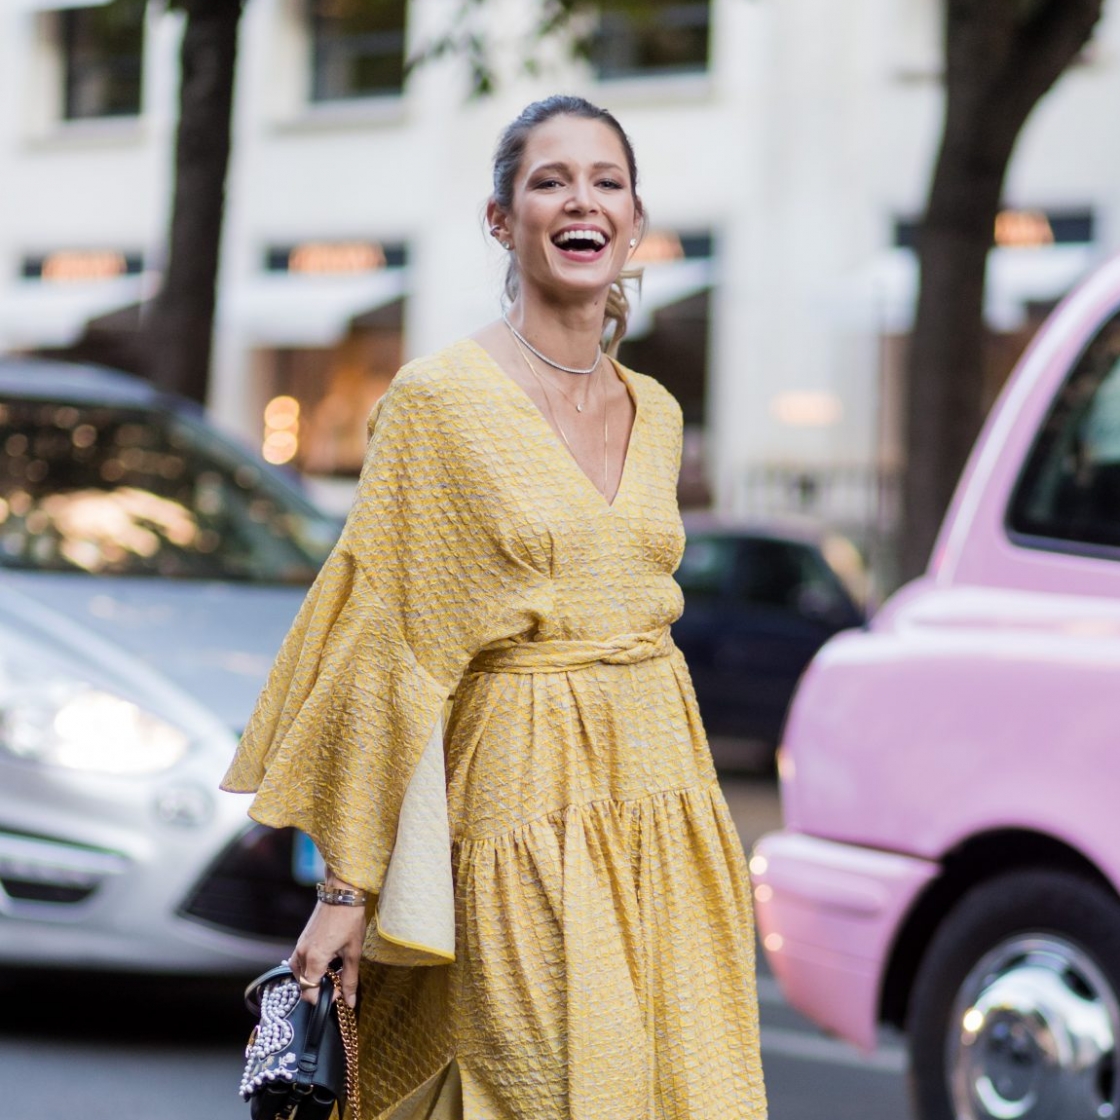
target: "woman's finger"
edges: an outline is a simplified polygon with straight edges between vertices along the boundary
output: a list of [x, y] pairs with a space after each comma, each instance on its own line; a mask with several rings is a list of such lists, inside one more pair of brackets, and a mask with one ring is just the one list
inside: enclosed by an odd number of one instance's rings
[[302, 979], [306, 974], [306, 959], [301, 947], [297, 945], [286, 962], [293, 976], [300, 985], [302, 998], [306, 998], [308, 989]]
[[320, 983], [327, 970], [331, 957], [321, 957], [317, 954], [308, 954], [304, 970], [296, 978], [300, 985], [302, 998], [312, 1004], [316, 1004], [319, 997]]
[[319, 984], [328, 967], [330, 958], [312, 944], [298, 949], [291, 959], [291, 969], [301, 989], [301, 998], [314, 1005], [318, 1001]]
[[354, 952], [352, 947], [346, 947], [343, 951], [341, 977], [343, 998], [351, 1008], [356, 1008], [359, 976], [359, 967], [360, 945], [358, 952]]

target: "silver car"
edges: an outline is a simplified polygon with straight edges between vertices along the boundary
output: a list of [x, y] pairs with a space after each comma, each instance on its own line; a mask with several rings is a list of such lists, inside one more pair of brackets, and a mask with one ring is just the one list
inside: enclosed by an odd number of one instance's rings
[[0, 960], [9, 966], [42, 963], [198, 973], [247, 972], [274, 961], [300, 929], [313, 901], [314, 851], [299, 834], [256, 827], [246, 816], [247, 798], [221, 793], [217, 786], [284, 634], [339, 527], [310, 504], [288, 477], [214, 432], [197, 409], [138, 380], [105, 370], [24, 359], [4, 359], [0, 365]]

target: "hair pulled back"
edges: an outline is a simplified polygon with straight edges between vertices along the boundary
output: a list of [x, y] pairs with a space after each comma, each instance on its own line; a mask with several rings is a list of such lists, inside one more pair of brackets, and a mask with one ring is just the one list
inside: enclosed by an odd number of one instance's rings
[[[515, 180], [522, 163], [529, 136], [536, 127], [557, 116], [569, 116], [602, 122], [612, 129], [621, 143], [629, 172], [632, 194], [639, 216], [645, 218], [637, 192], [637, 165], [632, 143], [619, 122], [610, 112], [580, 97], [568, 95], [554, 95], [530, 104], [504, 130], [496, 148], [493, 163], [493, 201], [508, 214], [512, 207]], [[629, 302], [622, 280], [640, 277], [640, 270], [624, 270], [612, 284], [608, 293], [604, 315], [604, 334], [610, 326], [608, 351], [614, 354], [626, 332], [629, 312]], [[504, 288], [505, 297], [512, 302], [518, 294], [519, 280], [515, 258], [508, 262]]]

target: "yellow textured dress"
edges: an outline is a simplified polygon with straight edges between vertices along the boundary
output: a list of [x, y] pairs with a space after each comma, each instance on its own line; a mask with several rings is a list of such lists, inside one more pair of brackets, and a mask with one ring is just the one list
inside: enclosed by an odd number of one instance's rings
[[681, 439], [680, 408], [656, 381], [619, 368], [637, 410], [620, 487], [609, 505], [556, 438], [533, 401], [471, 340], [402, 369], [371, 420], [371, 439], [356, 503], [339, 542], [292, 626], [224, 785], [256, 794], [250, 813], [262, 823], [305, 829], [341, 878], [375, 893], [382, 890], [409, 782], [448, 698], [453, 696], [444, 738], [455, 921], [453, 963], [432, 966], [380, 964], [373, 922], [361, 974], [363, 1120], [760, 1120], [767, 1114], [759, 1053], [752, 916], [744, 856], [715, 776], [686, 666], [667, 633], [683, 604], [673, 577], [685, 539], [675, 499]]

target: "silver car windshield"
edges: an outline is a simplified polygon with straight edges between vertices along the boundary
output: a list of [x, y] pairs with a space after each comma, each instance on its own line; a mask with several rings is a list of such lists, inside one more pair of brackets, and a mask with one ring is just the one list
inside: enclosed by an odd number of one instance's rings
[[0, 404], [0, 565], [11, 568], [180, 579], [233, 580], [272, 583], [310, 583], [337, 536], [338, 526], [253, 458], [188, 416], [126, 406], [12, 399]]

